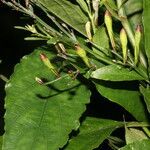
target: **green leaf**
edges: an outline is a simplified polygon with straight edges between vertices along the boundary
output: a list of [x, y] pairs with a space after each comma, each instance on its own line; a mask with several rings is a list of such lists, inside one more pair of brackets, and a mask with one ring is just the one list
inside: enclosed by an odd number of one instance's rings
[[85, 36], [86, 36], [85, 27], [86, 22], [88, 21], [88, 17], [83, 13], [79, 6], [78, 6], [74, 4], [70, 2], [72, 1], [66, 0], [38, 0], [38, 2], [39, 2], [46, 8], [47, 8], [48, 11], [52, 13], [67, 24], [69, 25], [76, 30]]
[[144, 97], [145, 102], [148, 110], [150, 114], [150, 88], [149, 87], [147, 88], [142, 87], [144, 86], [140, 86], [140, 91]]
[[70, 140], [69, 144], [66, 148], [65, 150], [93, 150], [93, 149], [98, 147], [104, 140], [108, 138], [111, 133], [117, 128], [123, 125], [123, 123], [121, 122], [114, 121], [112, 120], [100, 119], [89, 117], [87, 117], [85, 121], [83, 123], [80, 128], [80, 134]]
[[150, 127], [150, 123], [148, 122], [127, 122], [126, 125], [128, 127]]
[[95, 82], [97, 89], [101, 95], [107, 98], [107, 99], [120, 105], [123, 107], [129, 112], [139, 121], [147, 121], [147, 111], [146, 113], [144, 105], [140, 97], [140, 93], [135, 89], [132, 89], [133, 85], [135, 86], [135, 84], [132, 85], [131, 83], [127, 82], [128, 83], [122, 82], [113, 82], [99, 81], [95, 81]]
[[[116, 4], [114, 0], [106, 0], [106, 2], [104, 3], [107, 3], [110, 7], [112, 9], [117, 11], [118, 10]], [[104, 1], [105, 1], [105, 0], [104, 0]]]
[[126, 143], [129, 144], [134, 142], [143, 140], [144, 139], [148, 139], [148, 138], [145, 133], [141, 130], [134, 128], [129, 128], [125, 127], [125, 133]]
[[110, 66], [106, 66], [98, 69], [92, 72], [91, 77], [97, 79], [103, 80], [116, 81], [124, 81], [139, 80], [143, 80], [145, 79], [133, 70], [130, 70], [126, 68], [120, 67], [122, 66], [112, 65], [108, 65]]
[[128, 0], [124, 5], [125, 11], [127, 16], [134, 15], [136, 13], [140, 13], [138, 12], [142, 11], [143, 7], [143, 0], [137, 0], [139, 1], [135, 0]]
[[[100, 47], [103, 47], [105, 51], [103, 51], [104, 53], [108, 55], [108, 50], [106, 49], [109, 49], [109, 40], [108, 36], [104, 27], [99, 27], [96, 31], [96, 32], [93, 37], [93, 42]], [[97, 52], [96, 51], [98, 50], [94, 48], [93, 47], [93, 51]]]
[[87, 14], [89, 11], [88, 7], [85, 1], [83, 0], [76, 0], [77, 2], [83, 10], [83, 12], [84, 10]]
[[149, 150], [150, 146], [150, 140], [143, 140], [141, 141], [136, 142], [126, 145], [126, 146], [119, 149], [120, 150]]
[[150, 17], [149, 13], [150, 15], [150, 8], [149, 10], [150, 6], [150, 1], [148, 0], [143, 0], [143, 4], [144, 2], [143, 7], [143, 18], [144, 32], [144, 37], [145, 45], [145, 49], [147, 56], [149, 64], [150, 64], [150, 28], [149, 23]]
[[[89, 98], [90, 94], [89, 90], [76, 79], [74, 80], [69, 76], [58, 81], [48, 86], [39, 84], [35, 79], [37, 77], [46, 81], [51, 81], [57, 78], [55, 76], [40, 59], [39, 56], [41, 52], [45, 54], [53, 61], [53, 56], [50, 52], [46, 52], [42, 47], [40, 50], [36, 50], [31, 54], [22, 58], [21, 63], [16, 65], [14, 73], [11, 77], [10, 81], [6, 85], [6, 102], [5, 106], [6, 110], [5, 119], [5, 131], [3, 145], [3, 150], [9, 150], [7, 149], [16, 150], [44, 150], [46, 149], [51, 150], [55, 150], [60, 148], [64, 146], [68, 139], [68, 135], [72, 130], [76, 130], [80, 126], [79, 119], [82, 114], [86, 108], [85, 104], [89, 102]], [[55, 59], [55, 65], [57, 62]]]
[[137, 25], [141, 24], [142, 20], [142, 12], [141, 14], [143, 7], [143, 0], [137, 0], [139, 1], [135, 0], [128, 0], [124, 5], [125, 12], [128, 17], [128, 19], [132, 28], [133, 32], [134, 30], [135, 32]]

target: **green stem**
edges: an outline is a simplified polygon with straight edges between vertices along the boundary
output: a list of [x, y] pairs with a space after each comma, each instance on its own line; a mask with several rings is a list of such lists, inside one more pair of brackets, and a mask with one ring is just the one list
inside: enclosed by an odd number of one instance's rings
[[63, 76], [49, 82], [44, 83], [43, 85], [49, 85], [54, 83], [64, 78], [70, 76], [67, 74]]

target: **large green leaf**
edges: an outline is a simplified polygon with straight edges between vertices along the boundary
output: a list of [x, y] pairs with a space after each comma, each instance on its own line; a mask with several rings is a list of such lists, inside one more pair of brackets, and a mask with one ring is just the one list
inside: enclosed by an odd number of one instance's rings
[[65, 145], [68, 139], [68, 135], [73, 129], [76, 130], [79, 126], [79, 118], [86, 108], [85, 104], [89, 102], [89, 98], [90, 94], [87, 88], [83, 85], [76, 79], [75, 81], [69, 76], [58, 81], [49, 86], [41, 85], [35, 81], [35, 77], [38, 77], [48, 81], [50, 81], [56, 78], [48, 68], [42, 62], [39, 58], [39, 53], [44, 52], [50, 58], [53, 56], [48, 52], [39, 50], [35, 50], [31, 55], [26, 56], [21, 60], [20, 64], [16, 65], [14, 73], [11, 78], [9, 82], [6, 86], [6, 102], [5, 106], [6, 110], [5, 119], [5, 132], [3, 144], [3, 150], [9, 150], [7, 149], [16, 150], [47, 150], [56, 150]]
[[118, 149], [121, 150], [149, 150], [150, 148], [150, 140], [143, 140], [141, 141], [135, 142], [125, 146], [125, 147]]
[[132, 85], [131, 83], [127, 82], [128, 83], [122, 82], [115, 82], [99, 81], [95, 81], [96, 86], [98, 90], [101, 94], [102, 95], [107, 98], [107, 99], [120, 105], [123, 107], [129, 112], [139, 121], [147, 121], [147, 113], [145, 109], [144, 105], [140, 97], [140, 93], [135, 89], [132, 89], [134, 84]]
[[79, 135], [70, 140], [69, 144], [66, 148], [65, 150], [93, 150], [93, 149], [98, 147], [104, 140], [108, 138], [111, 133], [117, 128], [123, 125], [123, 123], [121, 122], [114, 121], [112, 120], [100, 119], [89, 117], [83, 122], [83, 123], [81, 127], [80, 126], [80, 131]]
[[149, 112], [150, 114], [150, 88], [149, 87], [145, 88], [142, 86], [140, 86], [140, 92], [143, 94], [146, 105]]
[[148, 0], [143, 0], [144, 4], [143, 5], [143, 18], [144, 32], [144, 37], [145, 45], [145, 49], [149, 63], [150, 65], [150, 28], [149, 23], [150, 17], [149, 13], [150, 15], [150, 1]]
[[69, 25], [76, 30], [82, 34], [86, 36], [85, 27], [85, 25], [88, 19], [86, 15], [81, 11], [80, 7], [72, 3], [70, 2], [72, 1], [66, 0], [38, 0], [42, 5], [48, 9], [48, 11], [52, 13], [67, 24]]
[[92, 72], [91, 77], [97, 79], [103, 80], [118, 81], [124, 81], [139, 80], [143, 80], [145, 79], [133, 70], [130, 70], [126, 68], [120, 67], [122, 66], [112, 65], [108, 65], [110, 66], [106, 66], [98, 69]]

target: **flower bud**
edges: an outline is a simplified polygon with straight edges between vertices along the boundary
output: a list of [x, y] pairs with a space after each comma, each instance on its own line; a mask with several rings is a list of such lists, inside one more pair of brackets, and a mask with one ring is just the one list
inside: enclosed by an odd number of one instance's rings
[[127, 42], [128, 44], [127, 36], [126, 32], [124, 28], [122, 28], [120, 32], [120, 40], [122, 48], [123, 58], [123, 63], [126, 63], [127, 57]]
[[86, 33], [89, 40], [91, 41], [92, 40], [91, 27], [91, 23], [92, 22], [88, 21], [85, 26]]
[[36, 77], [35, 76], [35, 81], [42, 85], [44, 83], [40, 78]]
[[138, 62], [140, 50], [140, 45], [142, 33], [141, 32], [141, 27], [142, 26], [138, 25], [135, 32], [135, 45], [134, 52], [134, 56], [135, 66]]
[[89, 60], [86, 54], [86, 51], [79, 46], [80, 45], [75, 45], [77, 55], [80, 57], [81, 57], [81, 58], [88, 67], [90, 68], [91, 66], [89, 62]]
[[98, 25], [98, 19], [99, 13], [98, 15], [99, 11], [99, 0], [92, 0], [92, 4], [94, 12], [94, 22], [97, 27]]
[[113, 35], [112, 22], [112, 18], [110, 12], [107, 10], [106, 9], [104, 20], [108, 33], [112, 47], [114, 50], [115, 48], [115, 43]]
[[58, 77], [59, 77], [59, 75], [57, 71], [55, 69], [53, 65], [52, 65], [50, 61], [45, 54], [41, 53], [40, 56], [40, 57], [42, 61], [45, 65], [46, 66]]

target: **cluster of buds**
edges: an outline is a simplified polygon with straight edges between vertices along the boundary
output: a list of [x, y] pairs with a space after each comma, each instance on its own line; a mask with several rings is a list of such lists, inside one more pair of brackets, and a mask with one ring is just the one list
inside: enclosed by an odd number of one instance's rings
[[[134, 64], [137, 65], [139, 58], [140, 49], [141, 33], [141, 27], [142, 26], [138, 25], [135, 31], [134, 39], [135, 43], [134, 48]], [[110, 40], [113, 50], [115, 50], [115, 42], [113, 32], [112, 22], [112, 18], [110, 12], [107, 10], [106, 9], [104, 20], [106, 26], [106, 30], [107, 29]], [[127, 34], [124, 28], [122, 28], [120, 32], [120, 39], [122, 51], [123, 57], [123, 63], [125, 64], [127, 60], [128, 51], [127, 46], [128, 43]]]
[[[135, 42], [134, 51], [134, 64], [137, 65], [139, 58], [140, 49], [141, 35], [142, 37], [141, 31], [141, 27], [142, 26], [138, 25], [135, 31], [135, 35], [134, 38]], [[128, 40], [127, 39], [127, 35], [125, 29], [121, 29], [120, 34], [120, 39], [122, 47], [123, 58], [123, 62], [126, 63], [127, 59], [127, 44]]]

